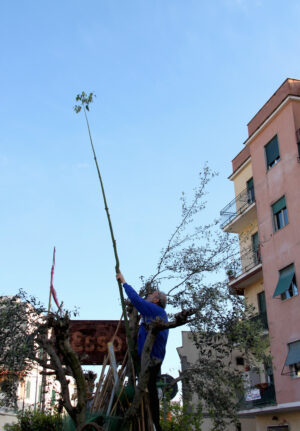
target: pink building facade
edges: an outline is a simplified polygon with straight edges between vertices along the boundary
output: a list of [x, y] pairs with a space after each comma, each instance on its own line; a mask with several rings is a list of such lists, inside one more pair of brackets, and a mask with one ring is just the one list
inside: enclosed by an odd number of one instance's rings
[[[246, 297], [257, 309], [259, 316], [265, 314], [267, 318], [266, 333], [269, 337], [271, 354], [273, 358], [273, 370], [265, 373], [265, 377], [261, 377], [261, 384], [274, 389], [274, 396], [263, 402], [252, 403], [241, 414], [256, 416], [256, 431], [300, 431], [300, 425], [300, 80], [287, 79], [248, 124], [249, 135], [244, 144], [244, 149], [232, 160], [233, 171], [230, 178], [234, 182], [235, 192], [235, 211], [231, 212], [228, 205], [221, 214], [230, 214], [223, 224], [224, 231], [238, 233], [240, 238], [249, 232], [247, 248], [241, 241], [242, 270], [229, 283], [232, 292]], [[250, 248], [252, 258], [243, 267], [243, 258]], [[245, 194], [247, 202], [242, 207], [239, 202]], [[261, 392], [261, 402], [264, 396]]]

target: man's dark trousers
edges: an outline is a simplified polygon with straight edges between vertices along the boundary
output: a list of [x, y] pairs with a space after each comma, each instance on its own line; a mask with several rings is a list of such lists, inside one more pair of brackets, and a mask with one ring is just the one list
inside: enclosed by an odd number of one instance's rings
[[160, 420], [159, 400], [158, 398], [157, 385], [156, 387], [157, 378], [160, 374], [161, 368], [161, 361], [157, 364], [152, 366], [150, 366], [149, 371], [150, 371], [149, 376], [148, 387], [150, 406], [151, 413], [153, 422], [157, 431], [161, 431]]

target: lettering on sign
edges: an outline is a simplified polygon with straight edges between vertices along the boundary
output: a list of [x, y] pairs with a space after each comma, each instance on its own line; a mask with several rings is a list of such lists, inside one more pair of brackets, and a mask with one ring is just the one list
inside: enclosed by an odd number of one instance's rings
[[[114, 320], [109, 321], [99, 320], [71, 320], [69, 330], [70, 338], [70, 342], [73, 349], [79, 356], [83, 365], [103, 365], [104, 357], [108, 354], [107, 345], [112, 339], [118, 326], [119, 322]], [[122, 362], [127, 350], [127, 343], [124, 322], [121, 322], [119, 329], [114, 339], [114, 349], [117, 362]]]

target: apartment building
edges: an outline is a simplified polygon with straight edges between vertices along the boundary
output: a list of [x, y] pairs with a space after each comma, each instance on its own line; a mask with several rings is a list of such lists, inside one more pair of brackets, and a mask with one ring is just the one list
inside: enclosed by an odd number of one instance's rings
[[[199, 350], [194, 343], [191, 331], [181, 331], [182, 339], [182, 345], [176, 349], [179, 356], [181, 364], [181, 370], [184, 371], [197, 363], [199, 356]], [[239, 424], [237, 427], [227, 421], [226, 431], [255, 431], [255, 417], [244, 415], [239, 418]], [[189, 404], [189, 410], [193, 411], [193, 406], [197, 406], [199, 401], [198, 394], [192, 390], [187, 382], [183, 381], [182, 384], [182, 394], [183, 400]], [[237, 349], [232, 352], [232, 356], [225, 361], [224, 362], [224, 367], [229, 367], [243, 373], [245, 368], [244, 365], [244, 360], [241, 356], [241, 352]], [[201, 431], [211, 431], [213, 427], [213, 421], [204, 404], [202, 404], [203, 412], [202, 410], [203, 418], [201, 426]], [[229, 365], [229, 359], [231, 364]]]
[[221, 211], [222, 227], [225, 232], [238, 234], [240, 242], [240, 261], [229, 273], [229, 287], [232, 294], [244, 296], [257, 310], [257, 317], [264, 325], [266, 336], [269, 336], [273, 365], [256, 373], [256, 380], [252, 380], [252, 390], [247, 392], [240, 409], [240, 416], [255, 418], [256, 431], [300, 431], [300, 297], [298, 293], [300, 288], [300, 115], [300, 80], [287, 79], [249, 122], [248, 127], [248, 136], [241, 151], [232, 161], [232, 173], [229, 178], [234, 184], [235, 198]]

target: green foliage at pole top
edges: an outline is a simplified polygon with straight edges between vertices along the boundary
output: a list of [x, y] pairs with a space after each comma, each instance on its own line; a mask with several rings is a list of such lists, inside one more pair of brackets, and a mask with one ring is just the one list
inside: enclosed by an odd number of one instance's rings
[[[92, 92], [88, 95], [84, 92], [76, 96], [76, 101], [82, 103], [74, 106], [74, 111], [78, 114], [82, 108], [84, 112], [89, 135], [91, 145], [93, 153], [98, 175], [100, 183], [108, 222], [111, 236], [115, 259], [116, 263], [115, 268], [116, 273], [118, 273], [120, 269], [119, 259], [118, 255], [116, 242], [111, 221], [109, 210], [107, 203], [106, 196], [103, 183], [102, 178], [97, 159], [94, 147], [89, 124], [87, 115], [85, 111], [89, 111], [89, 105], [93, 102], [93, 98], [97, 96]], [[133, 358], [135, 357], [134, 351], [134, 347], [129, 328], [124, 298], [122, 286], [120, 281], [118, 279], [118, 284], [121, 302], [124, 320], [129, 349]]]
[[93, 98], [96, 98], [96, 93], [95, 95], [92, 91], [88, 96], [85, 92], [81, 92], [83, 93], [77, 95], [75, 100], [81, 102], [82, 105], [83, 106], [77, 105], [74, 106], [74, 111], [77, 113], [81, 112], [82, 106], [84, 107], [85, 107], [88, 112], [89, 110], [89, 104], [93, 102]]

